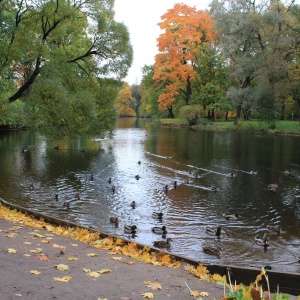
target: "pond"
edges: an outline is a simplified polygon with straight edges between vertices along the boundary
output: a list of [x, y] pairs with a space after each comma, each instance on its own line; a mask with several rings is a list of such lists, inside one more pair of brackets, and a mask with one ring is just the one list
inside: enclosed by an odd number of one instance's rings
[[[300, 263], [296, 260], [300, 253], [300, 136], [277, 136], [230, 132], [199, 131], [186, 128], [174, 128], [160, 127], [147, 121], [131, 119], [121, 119], [118, 123], [112, 138], [100, 139], [75, 139], [55, 140], [47, 139], [35, 132], [27, 131], [2, 132], [0, 136], [0, 197], [15, 204], [86, 226], [151, 246], [155, 241], [163, 238], [151, 232], [153, 226], [167, 226], [167, 237], [172, 238], [170, 252], [198, 260], [203, 263], [226, 264], [259, 267], [269, 265], [276, 271], [300, 272]], [[265, 248], [255, 243], [255, 236], [263, 237], [267, 233], [270, 247]], [[124, 233], [124, 224], [138, 226], [137, 236]], [[220, 251], [220, 257], [207, 254], [201, 250], [206, 246], [213, 247]], [[220, 237], [208, 234], [204, 228], [215, 228], [219, 226], [223, 229]], [[280, 235], [269, 231], [267, 225], [281, 225]], [[227, 213], [239, 214], [240, 218], [236, 220], [226, 220], [223, 215]], [[115, 227], [109, 220], [111, 216], [119, 216], [119, 226]], [[157, 220], [152, 217], [152, 212], [163, 212], [163, 220]], [[271, 184], [277, 184], [278, 188], [273, 192], [267, 187]], [[70, 209], [62, 207], [65, 201], [70, 203]], [[129, 205], [133, 200], [138, 204], [134, 209]], [[111, 190], [115, 185], [115, 193]], [[164, 189], [168, 184], [168, 192]]]

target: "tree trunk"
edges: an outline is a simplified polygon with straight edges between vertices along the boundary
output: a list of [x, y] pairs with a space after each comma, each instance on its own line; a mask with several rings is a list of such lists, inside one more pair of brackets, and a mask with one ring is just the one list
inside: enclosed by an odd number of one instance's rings
[[172, 106], [169, 106], [167, 110], [168, 110], [168, 118], [174, 118], [173, 109], [172, 111]]
[[185, 99], [186, 105], [189, 105], [192, 92], [190, 78], [188, 75], [187, 82], [187, 86], [186, 95]]
[[240, 117], [242, 108], [242, 104], [240, 103], [237, 108], [237, 112], [236, 117], [238, 120]]

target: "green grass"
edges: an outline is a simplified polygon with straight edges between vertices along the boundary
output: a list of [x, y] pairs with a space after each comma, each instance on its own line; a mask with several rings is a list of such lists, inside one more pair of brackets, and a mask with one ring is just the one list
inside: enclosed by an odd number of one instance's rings
[[[261, 133], [278, 134], [295, 134], [300, 135], [300, 121], [277, 121], [271, 122], [259, 120], [251, 120], [249, 121], [239, 120], [237, 126], [232, 119], [227, 121], [223, 120], [216, 120], [212, 122], [206, 119], [202, 119], [198, 121], [197, 125], [191, 127], [197, 129], [205, 130], [226, 131], [241, 131]], [[187, 121], [182, 119], [162, 119], [158, 122], [162, 125], [179, 127], [187, 125]]]

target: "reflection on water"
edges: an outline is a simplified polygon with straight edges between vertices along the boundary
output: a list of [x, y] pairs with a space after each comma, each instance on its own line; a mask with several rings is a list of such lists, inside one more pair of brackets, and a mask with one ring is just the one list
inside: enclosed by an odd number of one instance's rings
[[[98, 229], [104, 232], [131, 238], [130, 234], [125, 234], [123, 229], [125, 224], [138, 226], [138, 232], [135, 241], [149, 245], [161, 237], [151, 232], [151, 227], [166, 225], [168, 232], [167, 237], [173, 238], [171, 252], [193, 258], [204, 263], [220, 263], [262, 267], [270, 264], [274, 270], [300, 272], [300, 265], [297, 261], [300, 251], [300, 138], [289, 136], [264, 136], [241, 133], [216, 132], [158, 127], [147, 122], [131, 120], [120, 120], [113, 138], [107, 139], [54, 141], [46, 139], [35, 133], [29, 132], [8, 132], [0, 134], [0, 196], [6, 200], [29, 208]], [[267, 250], [255, 243], [255, 236], [263, 236], [267, 231], [270, 244]], [[220, 258], [203, 253], [202, 246], [214, 246], [222, 252]], [[220, 226], [224, 232], [220, 238], [207, 234], [204, 228]], [[280, 235], [268, 231], [267, 224], [279, 224], [282, 229]], [[225, 220], [223, 213], [238, 213], [242, 217], [237, 220]], [[153, 211], [162, 211], [164, 215], [162, 220], [153, 219], [152, 215]], [[120, 221], [117, 229], [109, 220], [110, 216], [118, 216]], [[280, 185], [276, 193], [268, 191], [268, 185], [274, 183]], [[63, 207], [63, 202], [70, 202], [70, 210]], [[130, 205], [133, 200], [138, 204], [134, 210]], [[286, 170], [290, 171], [288, 175], [282, 174]], [[168, 192], [164, 191], [168, 184]], [[111, 186], [115, 186], [114, 193]]]

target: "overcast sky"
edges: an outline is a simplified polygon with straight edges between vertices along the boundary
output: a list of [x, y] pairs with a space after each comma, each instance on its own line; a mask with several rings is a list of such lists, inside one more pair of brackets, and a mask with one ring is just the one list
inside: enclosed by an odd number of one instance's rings
[[139, 84], [142, 77], [142, 72], [141, 70], [144, 65], [153, 65], [154, 61], [154, 57], [157, 53], [156, 40], [160, 34], [158, 24], [161, 20], [160, 17], [169, 9], [173, 8], [175, 3], [184, 3], [191, 7], [195, 7], [199, 10], [203, 10], [208, 9], [208, 5], [212, 0], [188, 0], [184, 1], [164, 0], [115, 0], [115, 20], [119, 22], [123, 22], [127, 27], [130, 33], [131, 43], [133, 47], [134, 55], [133, 63], [125, 80], [131, 85], [136, 83]]

